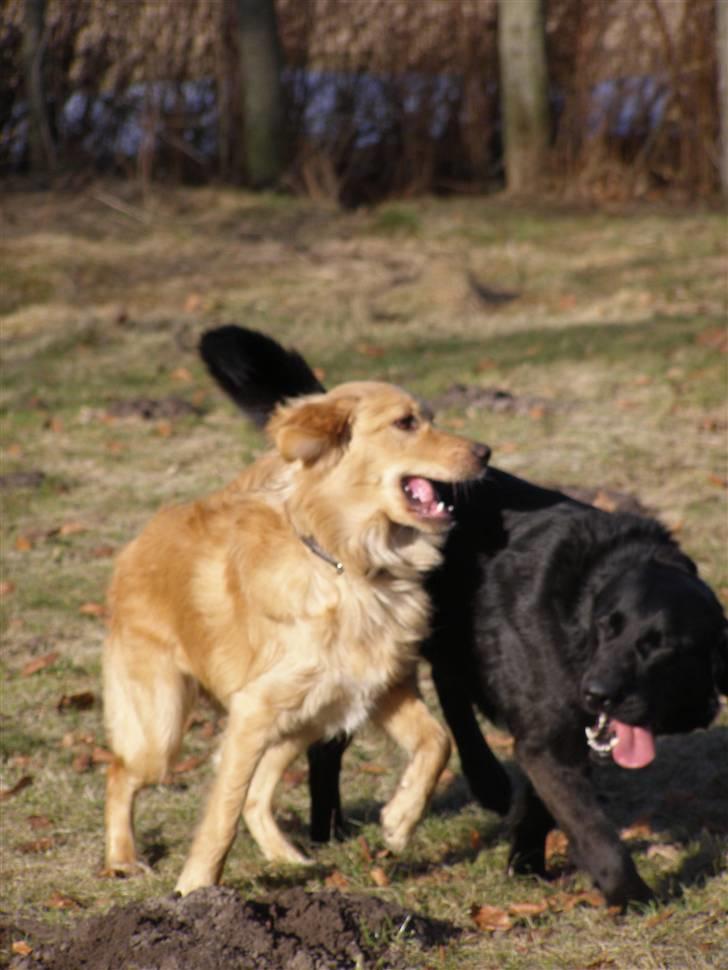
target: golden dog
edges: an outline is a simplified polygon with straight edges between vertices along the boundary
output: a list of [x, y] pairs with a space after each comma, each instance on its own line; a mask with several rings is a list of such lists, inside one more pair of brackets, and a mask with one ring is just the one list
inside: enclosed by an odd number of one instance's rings
[[396, 793], [382, 811], [384, 837], [391, 848], [401, 850], [422, 814], [450, 751], [448, 737], [417, 694], [415, 671], [419, 644], [428, 630], [429, 601], [423, 588], [423, 576], [438, 564], [453, 509], [443, 500], [444, 486], [480, 476], [489, 456], [488, 447], [436, 430], [419, 403], [396, 386], [360, 381], [281, 406], [267, 426], [275, 448], [256, 461], [226, 488], [198, 502], [162, 510], [120, 556], [110, 588], [111, 624], [104, 655], [105, 720], [114, 758], [108, 771], [106, 803], [106, 858], [108, 869], [125, 872], [144, 868], [135, 851], [132, 806], [140, 787], [163, 780], [178, 752], [199, 684], [227, 709], [228, 718], [208, 803], [177, 885], [182, 894], [218, 881], [242, 811], [249, 830], [268, 859], [300, 862], [308, 861], [280, 832], [271, 811], [274, 788], [288, 764], [313, 740], [355, 727], [371, 716], [411, 757]]

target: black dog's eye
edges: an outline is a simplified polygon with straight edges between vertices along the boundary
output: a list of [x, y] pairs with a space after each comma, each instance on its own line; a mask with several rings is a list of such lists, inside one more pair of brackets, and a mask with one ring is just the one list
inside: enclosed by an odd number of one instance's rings
[[404, 431], [413, 431], [417, 429], [419, 425], [419, 419], [413, 414], [409, 414], [400, 418], [399, 418], [393, 422], [394, 427]]
[[662, 634], [657, 630], [651, 630], [639, 637], [635, 645], [636, 650], [639, 656], [643, 659], [649, 658], [650, 654], [654, 653], [660, 645], [662, 641]]

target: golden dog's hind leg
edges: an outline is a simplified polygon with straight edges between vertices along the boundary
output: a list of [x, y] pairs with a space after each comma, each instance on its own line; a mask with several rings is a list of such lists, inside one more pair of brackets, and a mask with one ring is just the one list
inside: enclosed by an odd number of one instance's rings
[[254, 773], [267, 747], [278, 740], [275, 736], [275, 714], [266, 698], [251, 696], [252, 692], [243, 690], [230, 698], [228, 721], [220, 749], [220, 762], [212, 784], [203, 818], [197, 829], [190, 852], [175, 888], [184, 895], [198, 888], [215, 884], [219, 881], [225, 860], [236, 834], [238, 823]]
[[178, 670], [169, 653], [144, 640], [124, 641], [117, 638], [108, 643], [104, 657], [104, 710], [109, 742], [114, 755], [107, 772], [105, 818], [105, 853], [107, 870], [123, 874], [150, 872], [149, 867], [138, 858], [135, 846], [133, 817], [135, 796], [144, 786], [162, 781], [167, 774], [179, 750], [189, 714], [197, 693], [195, 682]]
[[409, 682], [395, 686], [380, 700], [373, 718], [410, 756], [410, 761], [394, 794], [381, 813], [384, 837], [387, 844], [393, 851], [401, 851], [424, 812], [438, 779], [450, 756], [451, 746], [448, 734], [430, 713], [420, 696], [414, 678]]
[[300, 735], [294, 738], [284, 740], [266, 750], [257, 766], [249, 788], [243, 811], [243, 817], [251, 834], [268, 860], [300, 864], [310, 864], [311, 860], [290, 842], [286, 839], [273, 817], [272, 805], [275, 789], [281, 777], [288, 766], [307, 746], [308, 740]]

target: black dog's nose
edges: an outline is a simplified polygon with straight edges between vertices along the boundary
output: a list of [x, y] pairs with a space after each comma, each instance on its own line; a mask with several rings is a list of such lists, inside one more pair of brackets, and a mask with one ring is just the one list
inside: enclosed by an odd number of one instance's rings
[[471, 448], [472, 453], [484, 468], [487, 464], [491, 455], [491, 449], [488, 445], [481, 443], [474, 443]]
[[595, 679], [587, 682], [582, 685], [582, 693], [586, 707], [593, 713], [608, 712], [612, 705], [614, 699], [612, 689], [603, 682]]

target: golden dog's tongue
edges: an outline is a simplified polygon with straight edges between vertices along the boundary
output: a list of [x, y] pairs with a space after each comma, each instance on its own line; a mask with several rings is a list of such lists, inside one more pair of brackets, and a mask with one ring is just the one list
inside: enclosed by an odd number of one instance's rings
[[426, 479], [422, 478], [413, 477], [408, 480], [408, 490], [414, 499], [424, 505], [428, 505], [434, 502], [436, 497], [435, 492], [430, 482]]
[[617, 743], [612, 751], [612, 756], [615, 762], [622, 767], [636, 769], [644, 767], [650, 763], [655, 757], [655, 750], [654, 737], [649, 729], [634, 726], [612, 719], [610, 723], [610, 727], [617, 737]]

